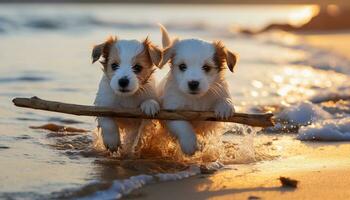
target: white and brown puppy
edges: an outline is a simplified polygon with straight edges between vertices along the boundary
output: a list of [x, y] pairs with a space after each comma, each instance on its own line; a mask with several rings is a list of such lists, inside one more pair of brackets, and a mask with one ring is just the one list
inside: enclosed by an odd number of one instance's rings
[[[123, 109], [134, 108], [140, 108], [146, 115], [154, 115], [159, 111], [160, 107], [157, 101], [157, 97], [155, 89], [155, 81], [153, 76], [154, 66], [158, 66], [162, 58], [162, 52], [147, 39], [142, 42], [135, 40], [117, 40], [116, 38], [110, 37], [107, 41], [94, 47], [92, 53], [93, 64], [102, 57], [104, 59], [100, 61], [103, 66], [104, 73], [99, 85], [95, 101], [95, 105], [100, 106], [106, 106]], [[132, 146], [134, 141], [138, 134], [143, 120], [135, 119], [101, 117], [97, 117], [98, 125], [101, 129], [104, 144], [107, 149], [113, 152], [117, 151], [121, 143], [120, 134], [120, 129], [124, 129], [126, 136], [123, 146], [123, 151], [126, 144], [126, 149]]]
[[[163, 49], [163, 59], [160, 67], [170, 61], [170, 71], [160, 84], [158, 90], [162, 108], [166, 109], [183, 110], [212, 111], [220, 118], [226, 118], [231, 116], [236, 112], [232, 103], [227, 83], [224, 78], [224, 73], [227, 66], [232, 73], [238, 57], [230, 51], [220, 42], [209, 42], [198, 39], [187, 39], [171, 41], [165, 28], [161, 26]], [[216, 125], [212, 122], [178, 121], [166, 121], [166, 126], [171, 134], [177, 137], [183, 152], [188, 155], [194, 154], [197, 149], [197, 134], [215, 130]]]

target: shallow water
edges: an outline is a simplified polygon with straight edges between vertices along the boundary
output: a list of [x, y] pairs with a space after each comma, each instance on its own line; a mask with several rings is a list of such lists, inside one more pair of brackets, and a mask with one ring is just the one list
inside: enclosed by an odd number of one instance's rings
[[[138, 160], [119, 160], [110, 156], [107, 152], [94, 148], [94, 136], [95, 120], [89, 117], [81, 117], [16, 108], [12, 104], [11, 99], [15, 97], [28, 97], [36, 95], [42, 98], [90, 105], [93, 101], [99, 79], [102, 74], [98, 64], [92, 65], [90, 59], [91, 47], [105, 39], [107, 35], [114, 34], [121, 38], [145, 38], [148, 34], [155, 43], [160, 44], [160, 34], [156, 23], [160, 22], [166, 25], [172, 35], [183, 37], [201, 37], [209, 40], [222, 39], [228, 47], [240, 54], [240, 60], [235, 74], [226, 73], [233, 99], [239, 111], [254, 111], [269, 110], [274, 111], [307, 99], [312, 100], [318, 97], [318, 105], [310, 103], [309, 109], [314, 111], [314, 106], [318, 106], [330, 113], [331, 118], [348, 117], [348, 99], [344, 98], [344, 104], [337, 104], [333, 107], [328, 104], [322, 104], [322, 98], [331, 100], [333, 96], [349, 90], [348, 61], [334, 54], [305, 45], [299, 37], [283, 33], [271, 33], [260, 36], [251, 37], [240, 35], [234, 32], [234, 26], [260, 27], [272, 21], [287, 21], [293, 13], [305, 7], [223, 6], [202, 6], [194, 12], [190, 6], [180, 5], [39, 5], [0, 5], [0, 110], [1, 114], [0, 119], [0, 198], [35, 199], [50, 198], [72, 198], [90, 195], [97, 191], [109, 188], [114, 180], [127, 178], [133, 175], [186, 170], [188, 162], [171, 160], [166, 158], [157, 158]], [[229, 155], [224, 161], [228, 164], [246, 163], [272, 159], [281, 156], [277, 146], [263, 145], [275, 136], [258, 135], [259, 141], [252, 141], [256, 131], [243, 126], [226, 125], [222, 132], [230, 131], [219, 139], [227, 142], [225, 148], [216, 146], [211, 147]], [[39, 126], [48, 123], [53, 123], [90, 130], [92, 132], [75, 134], [63, 133], [54, 133], [44, 130], [32, 129], [28, 126]], [[266, 132], [286, 133], [286, 129], [274, 129]], [[160, 78], [167, 72], [166, 68], [155, 73]], [[310, 112], [310, 116], [319, 119], [317, 113]], [[213, 152], [209, 145], [207, 149], [209, 153]]]

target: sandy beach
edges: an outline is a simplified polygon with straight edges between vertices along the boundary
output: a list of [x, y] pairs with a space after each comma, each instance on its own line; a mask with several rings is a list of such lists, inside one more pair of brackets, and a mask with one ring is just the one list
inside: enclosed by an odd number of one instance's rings
[[[163, 199], [165, 196], [168, 199], [283, 199], [348, 199], [350, 192], [348, 186], [350, 183], [350, 159], [349, 155], [350, 149], [350, 144], [346, 143], [316, 143], [314, 144], [305, 143], [296, 146], [299, 153], [293, 156], [286, 158], [279, 158], [271, 161], [267, 161], [250, 164], [231, 165], [213, 175], [202, 175], [181, 181], [150, 185], [137, 192], [137, 196], [141, 196], [146, 199]], [[280, 181], [278, 180], [280, 176], [288, 177], [299, 181], [297, 189], [281, 187]]]

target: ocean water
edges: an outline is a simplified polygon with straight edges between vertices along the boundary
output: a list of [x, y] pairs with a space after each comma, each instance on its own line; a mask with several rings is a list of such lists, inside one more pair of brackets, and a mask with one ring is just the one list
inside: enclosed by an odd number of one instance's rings
[[[307, 45], [300, 36], [276, 31], [256, 36], [245, 36], [236, 32], [237, 27], [258, 28], [273, 22], [281, 22], [290, 21], [296, 13], [304, 10], [306, 6], [227, 6], [205, 5], [201, 6], [181, 5], [135, 5], [121, 4], [116, 5], [102, 4], [81, 5], [75, 4], [19, 5], [0, 5], [0, 172], [0, 198], [9, 199], [30, 199], [65, 198], [108, 199], [120, 197], [146, 184], [158, 181], [176, 180], [201, 173], [198, 167], [201, 162], [214, 161], [214, 167], [219, 168], [221, 164], [240, 163], [244, 164], [265, 160], [274, 159], [285, 154], [267, 147], [263, 143], [277, 137], [293, 140], [350, 140], [349, 104], [350, 84], [350, 62], [339, 55]], [[154, 43], [160, 45], [160, 34], [157, 23], [162, 23], [168, 28], [171, 35], [183, 38], [198, 37], [208, 40], [222, 40], [229, 49], [239, 53], [240, 59], [234, 74], [227, 73], [226, 77], [229, 82], [233, 100], [239, 112], [274, 112], [279, 119], [275, 127], [263, 130], [238, 125], [226, 124], [210, 141], [219, 140], [223, 146], [208, 144], [204, 149], [204, 153], [195, 156], [195, 163], [191, 163], [191, 158], [174, 159], [153, 157], [133, 160], [121, 160], [96, 147], [99, 140], [95, 138], [94, 129], [96, 124], [93, 117], [80, 117], [14, 107], [11, 101], [13, 97], [26, 97], [37, 96], [44, 99], [83, 104], [92, 104], [99, 80], [102, 74], [99, 64], [92, 65], [90, 57], [92, 46], [105, 40], [109, 34], [122, 38], [145, 39], [148, 35]], [[88, 133], [51, 132], [47, 130], [31, 129], [30, 126], [40, 126], [49, 123], [54, 123], [88, 130]], [[168, 67], [156, 72], [157, 79], [161, 79], [167, 72]], [[224, 159], [218, 155], [227, 155]]]

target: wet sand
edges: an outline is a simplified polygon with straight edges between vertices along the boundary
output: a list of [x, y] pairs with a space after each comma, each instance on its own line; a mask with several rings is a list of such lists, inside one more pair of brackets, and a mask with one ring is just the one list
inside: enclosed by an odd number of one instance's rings
[[[232, 165], [221, 171], [211, 176], [198, 176], [185, 180], [152, 185], [146, 187], [138, 191], [138, 196], [142, 196], [146, 199], [164, 199], [165, 196], [169, 199], [260, 199], [348, 199], [350, 192], [348, 186], [350, 183], [350, 159], [349, 155], [350, 149], [350, 144], [342, 143], [320, 143], [316, 144], [305, 144], [304, 147], [297, 146], [300, 152], [293, 156], [270, 161], [259, 162], [254, 164], [242, 165]], [[288, 177], [299, 181], [297, 189], [281, 187], [281, 182], [277, 179], [281, 176]]]

